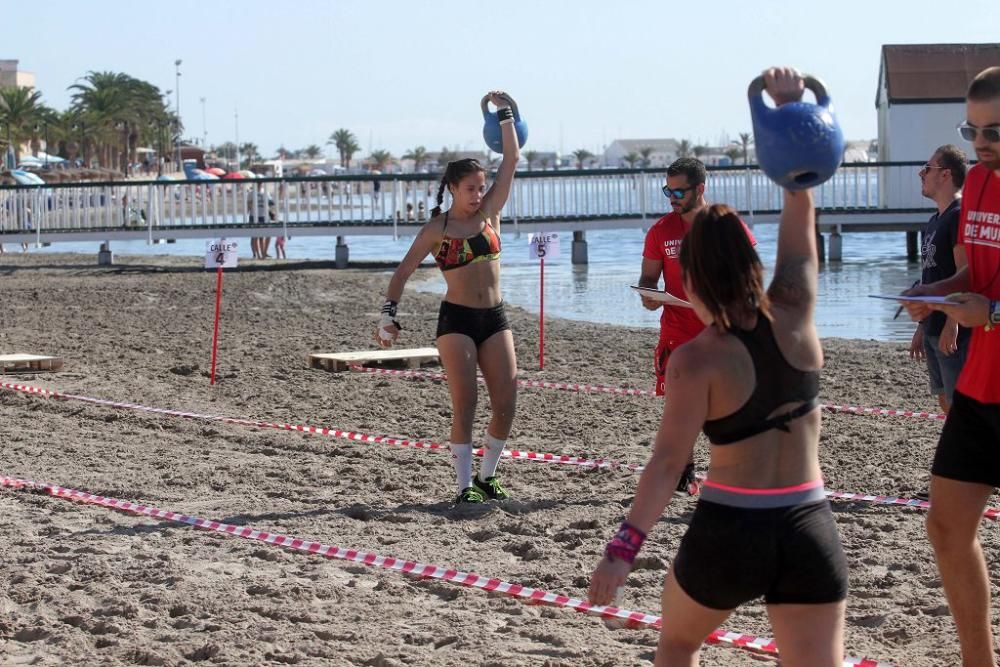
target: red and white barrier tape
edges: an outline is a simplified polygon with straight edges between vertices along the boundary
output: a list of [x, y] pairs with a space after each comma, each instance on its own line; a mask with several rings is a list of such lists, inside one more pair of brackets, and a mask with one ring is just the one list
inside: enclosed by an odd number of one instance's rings
[[[332, 428], [252, 420], [145, 406], [138, 404], [86, 397], [12, 383], [0, 382], [0, 389], [4, 389], [64, 400], [73, 400], [111, 407], [141, 411], [163, 415], [218, 422], [260, 428], [267, 428], [335, 437], [357, 442], [398, 446], [430, 450], [447, 450], [448, 446], [441, 443], [367, 434]], [[625, 463], [609, 459], [592, 458], [531, 451], [505, 450], [503, 456], [510, 459], [600, 469], [620, 469], [641, 473], [645, 466], [640, 464]], [[931, 504], [924, 500], [827, 490], [826, 495], [831, 498], [878, 504], [903, 506], [926, 510]], [[1000, 509], [986, 508], [984, 517], [996, 520], [1000, 517]], [[482, 456], [484, 450], [480, 448], [473, 451], [476, 456]]]
[[[101, 399], [70, 394], [14, 383], [0, 382], [0, 389], [4, 389], [56, 399], [77, 401], [117, 408], [142, 411], [156, 414], [262, 428], [301, 432], [334, 437], [360, 442], [435, 450], [448, 450], [448, 445], [440, 443], [366, 434], [333, 428], [253, 420], [146, 406], [139, 404]], [[611, 460], [530, 451], [506, 450], [502, 456], [513, 459], [594, 468], [609, 468], [641, 471], [642, 466], [621, 463]], [[483, 450], [479, 448], [473, 451], [478, 456], [482, 456]]]
[[[649, 390], [589, 384], [567, 383], [521, 379], [516, 381], [518, 386], [590, 393], [601, 393], [622, 395], [656, 397], [654, 391]], [[836, 413], [850, 413], [860, 415], [895, 416], [922, 418], [937, 420], [944, 420], [947, 415], [922, 411], [899, 410], [828, 404], [819, 404], [821, 409]], [[447, 374], [424, 371], [373, 368], [350, 364], [351, 371], [372, 374], [447, 382]], [[484, 382], [482, 376], [476, 377], [480, 383]]]
[[[440, 566], [404, 560], [255, 529], [248, 526], [242, 527], [76, 490], [28, 480], [0, 476], [0, 486], [44, 492], [54, 497], [185, 524], [207, 530], [334, 559], [353, 561], [372, 567], [390, 570], [427, 578], [432, 578], [532, 601], [571, 609], [584, 613], [623, 620], [633, 625], [661, 628], [662, 617], [610, 606], [593, 605], [584, 600]], [[778, 651], [774, 640], [717, 629], [708, 636], [706, 643], [717, 643], [777, 655]], [[865, 658], [846, 657], [843, 664], [855, 667], [893, 667], [892, 665]]]
[[861, 415], [888, 416], [896, 416], [920, 418], [935, 420], [945, 420], [947, 415], [922, 411], [900, 410], [827, 404], [821, 404], [820, 407], [825, 410], [832, 412], [843, 412]]

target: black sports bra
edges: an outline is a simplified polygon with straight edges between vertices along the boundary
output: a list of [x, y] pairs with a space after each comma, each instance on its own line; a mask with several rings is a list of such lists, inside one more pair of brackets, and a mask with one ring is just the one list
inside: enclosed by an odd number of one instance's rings
[[[816, 409], [819, 389], [819, 371], [802, 371], [791, 366], [785, 358], [775, 340], [770, 320], [758, 311], [757, 325], [750, 331], [734, 329], [729, 331], [747, 348], [753, 362], [756, 379], [756, 384], [750, 397], [737, 411], [725, 417], [706, 421], [703, 425], [703, 431], [713, 445], [725, 445], [740, 441], [772, 429], [789, 431], [788, 423]], [[803, 400], [801, 405], [785, 413], [772, 417], [768, 417], [779, 405]]]

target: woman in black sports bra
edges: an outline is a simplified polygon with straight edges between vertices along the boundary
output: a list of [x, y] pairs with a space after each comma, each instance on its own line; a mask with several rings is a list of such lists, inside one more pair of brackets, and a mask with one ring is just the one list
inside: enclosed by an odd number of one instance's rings
[[[825, 497], [818, 458], [820, 416], [816, 401], [823, 353], [814, 323], [818, 263], [815, 242], [815, 215], [810, 191], [785, 192], [774, 277], [766, 292], [763, 285], [763, 267], [734, 210], [716, 204], [700, 214], [682, 244], [680, 258], [687, 294], [700, 319], [710, 327], [671, 354], [666, 371], [666, 402], [653, 453], [641, 477], [631, 509], [593, 575], [588, 597], [592, 603], [609, 604], [624, 582], [640, 546], [668, 504], [701, 430], [711, 441], [709, 470], [699, 502], [666, 580], [662, 597], [663, 623], [655, 665], [697, 665], [699, 647], [739, 604], [764, 597], [783, 666], [831, 667], [842, 665], [844, 615], [847, 586], [846, 561], [828, 501]], [[803, 80], [794, 69], [772, 69], [765, 72], [766, 88], [778, 105], [802, 98]]]
[[[500, 212], [509, 196], [520, 151], [514, 130], [510, 98], [499, 90], [490, 92], [490, 101], [497, 107], [503, 143], [503, 156], [492, 187], [486, 191], [486, 171], [474, 158], [449, 162], [441, 183], [431, 218], [420, 230], [389, 283], [375, 340], [383, 347], [390, 347], [398, 337], [397, 306], [407, 280], [425, 257], [432, 253], [446, 280], [447, 291], [440, 309], [437, 331], [437, 347], [447, 375], [454, 413], [450, 436], [450, 445], [460, 504], [509, 499], [509, 493], [501, 486], [496, 470], [512, 426], [516, 401], [516, 360], [513, 340], [500, 292]], [[484, 438], [482, 462], [477, 476], [472, 474], [472, 439], [477, 400], [477, 366], [481, 370], [489, 392], [492, 416]], [[451, 207], [441, 214], [445, 188], [451, 194]]]

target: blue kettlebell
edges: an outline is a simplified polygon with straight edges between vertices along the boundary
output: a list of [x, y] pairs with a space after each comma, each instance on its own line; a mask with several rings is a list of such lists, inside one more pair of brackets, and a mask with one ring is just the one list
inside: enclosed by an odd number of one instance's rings
[[[481, 107], [484, 119], [483, 136], [488, 147], [494, 152], [503, 154], [503, 147], [501, 129], [497, 112], [488, 111], [489, 94], [481, 100]], [[507, 95], [503, 96], [509, 101], [513, 114], [515, 131], [519, 147], [523, 147], [528, 137], [528, 127], [526, 123], [520, 116], [517, 104]]]
[[819, 79], [806, 75], [804, 85], [816, 95], [817, 104], [802, 102], [787, 103], [772, 109], [765, 104], [762, 94], [765, 88], [764, 78], [760, 75], [751, 82], [748, 92], [758, 163], [766, 175], [779, 186], [788, 190], [802, 190], [820, 185], [832, 177], [843, 159], [845, 143], [842, 131], [832, 111], [831, 102], [825, 86]]

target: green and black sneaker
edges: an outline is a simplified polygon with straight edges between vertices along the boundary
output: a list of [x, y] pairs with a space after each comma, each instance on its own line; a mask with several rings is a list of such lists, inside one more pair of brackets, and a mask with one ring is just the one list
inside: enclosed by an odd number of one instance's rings
[[467, 487], [459, 494], [456, 500], [456, 504], [471, 503], [484, 503], [487, 499], [481, 491], [474, 487]]
[[477, 475], [473, 477], [473, 485], [486, 498], [492, 500], [506, 500], [510, 498], [510, 493], [502, 487], [497, 476], [492, 476], [483, 481]]

